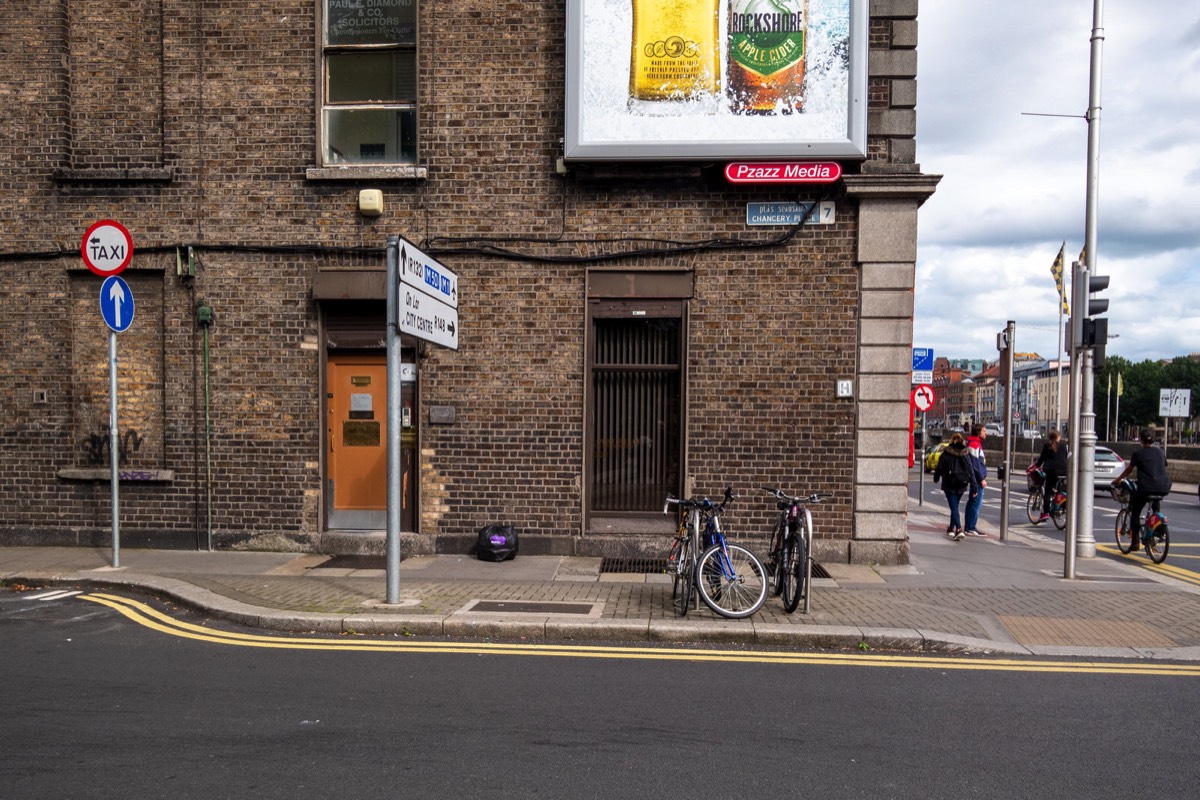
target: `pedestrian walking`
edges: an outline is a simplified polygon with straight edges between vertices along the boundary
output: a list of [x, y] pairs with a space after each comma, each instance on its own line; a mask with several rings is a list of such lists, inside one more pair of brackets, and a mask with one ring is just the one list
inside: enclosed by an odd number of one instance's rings
[[955, 432], [939, 457], [933, 477], [935, 483], [940, 483], [946, 498], [950, 513], [950, 523], [947, 528], [947, 536], [952, 539], [959, 540], [966, 538], [960, 515], [960, 506], [963, 495], [971, 488], [974, 475], [967, 446], [962, 434]]
[[965, 534], [969, 536], [983, 537], [986, 535], [977, 530], [978, 520], [982, 506], [986, 487], [987, 469], [983, 444], [987, 437], [987, 431], [983, 424], [976, 423], [972, 428], [972, 434], [967, 440], [968, 456], [974, 475], [966, 508], [965, 519]]
[[1061, 434], [1056, 430], [1051, 430], [1039, 456], [1035, 463], [1044, 472], [1043, 497], [1043, 509], [1036, 525], [1050, 519], [1050, 512], [1053, 500], [1059, 488], [1060, 483], [1067, 475], [1068, 446], [1061, 439]]

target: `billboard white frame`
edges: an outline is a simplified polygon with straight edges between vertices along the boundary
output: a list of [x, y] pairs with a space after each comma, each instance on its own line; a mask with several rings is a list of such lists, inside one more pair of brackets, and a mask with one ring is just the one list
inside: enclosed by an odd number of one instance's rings
[[[628, 31], [623, 51], [614, 52], [627, 20], [631, 32], [631, 0], [575, 0], [567, 4], [564, 160], [569, 161], [685, 161], [724, 159], [865, 159], [867, 124], [867, 62], [869, 23], [869, 0], [808, 0], [810, 25], [821, 25], [821, 14], [836, 15], [839, 27], [844, 22], [848, 52], [843, 56], [834, 49], [838, 42], [823, 42], [815, 36], [808, 56], [827, 66], [821, 71], [816, 63], [806, 65], [809, 82], [827, 76], [822, 108], [789, 115], [737, 115], [723, 105], [715, 113], [642, 116], [626, 108], [629, 68]], [[726, 41], [727, 2], [720, 0], [722, 41]]]

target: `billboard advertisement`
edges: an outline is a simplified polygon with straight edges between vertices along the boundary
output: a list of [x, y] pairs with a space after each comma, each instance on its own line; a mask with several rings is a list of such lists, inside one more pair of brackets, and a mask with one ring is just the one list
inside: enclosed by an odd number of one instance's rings
[[866, 158], [868, 0], [572, 0], [567, 5], [565, 158], [569, 161], [654, 160]]

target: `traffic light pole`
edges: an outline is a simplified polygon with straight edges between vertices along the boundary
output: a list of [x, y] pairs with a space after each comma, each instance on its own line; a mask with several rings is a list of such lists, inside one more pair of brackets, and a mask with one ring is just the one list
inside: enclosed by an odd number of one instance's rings
[[[1074, 578], [1074, 556], [1088, 558], [1095, 557], [1096, 545], [1092, 526], [1094, 506], [1094, 458], [1096, 441], [1093, 387], [1094, 358], [1091, 346], [1105, 347], [1107, 341], [1094, 341], [1084, 346], [1084, 319], [1096, 311], [1103, 311], [1108, 301], [1092, 303], [1089, 299], [1097, 256], [1097, 221], [1099, 197], [1098, 181], [1102, 50], [1104, 37], [1103, 24], [1103, 0], [1094, 0], [1089, 89], [1085, 247], [1083, 258], [1073, 266], [1072, 352], [1073, 404], [1070, 437], [1074, 464], [1070, 471], [1073, 479], [1070, 489], [1074, 512], [1068, 531], [1063, 577]], [[1096, 281], [1096, 288], [1105, 288], [1107, 278]]]

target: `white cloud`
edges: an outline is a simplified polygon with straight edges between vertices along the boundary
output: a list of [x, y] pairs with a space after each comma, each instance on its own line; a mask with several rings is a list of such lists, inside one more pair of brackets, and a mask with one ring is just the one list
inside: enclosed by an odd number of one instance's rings
[[[921, 209], [914, 343], [951, 357], [995, 358], [995, 335], [1009, 319], [1017, 321], [1018, 349], [1055, 357], [1058, 347], [1057, 295], [1049, 268], [1063, 241], [1067, 242], [1068, 269], [1084, 243], [1086, 218], [1087, 123], [1093, 4], [1018, 0], [985, 8], [958, 0], [923, 0], [920, 9], [918, 155], [923, 171], [945, 175], [936, 193]], [[1200, 159], [1194, 144], [1200, 137], [1200, 14], [1173, 0], [1148, 0], [1135, 4], [1106, 4], [1103, 26], [1096, 271], [1113, 277], [1109, 291], [1110, 351], [1136, 361], [1200, 351], [1200, 316], [1192, 308], [1200, 282]]]

